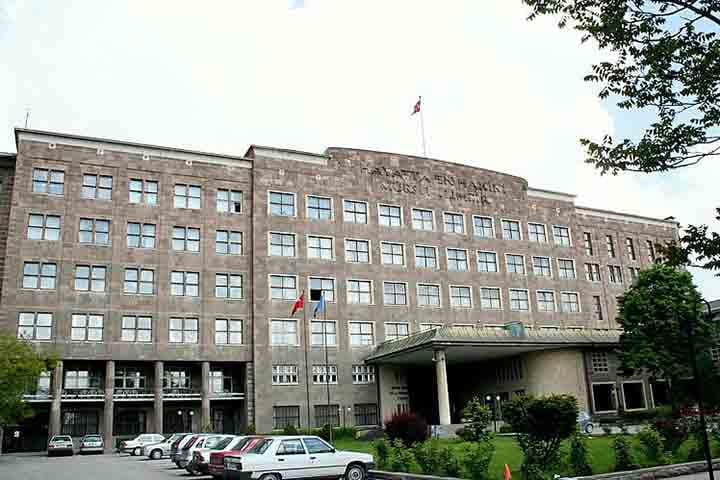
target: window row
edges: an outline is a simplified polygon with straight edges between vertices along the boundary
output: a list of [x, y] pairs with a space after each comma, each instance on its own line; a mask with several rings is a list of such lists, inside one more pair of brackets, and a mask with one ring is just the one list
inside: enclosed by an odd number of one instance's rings
[[[32, 192], [57, 196], [65, 196], [65, 171], [58, 169], [34, 168], [32, 182]], [[114, 181], [113, 176], [85, 172], [82, 176], [82, 184], [79, 196], [84, 199], [111, 201], [113, 196]], [[138, 178], [130, 178], [128, 184], [128, 203], [133, 204], [141, 204], [153, 206], [159, 203], [160, 186], [157, 180]], [[173, 189], [173, 204], [174, 208], [195, 209], [201, 209], [203, 197], [202, 186], [184, 183], [175, 183]], [[243, 192], [239, 190], [227, 189], [216, 189], [215, 203], [217, 212], [238, 214], [243, 212]]]
[[[273, 430], [282, 430], [292, 427], [300, 429], [300, 406], [296, 405], [273, 406]], [[342, 409], [339, 405], [335, 404], [314, 405], [315, 427], [320, 428], [329, 425], [339, 428]], [[379, 416], [377, 404], [364, 403], [366, 404], [353, 404], [352, 411], [355, 426], [374, 426], [379, 424]], [[293, 443], [298, 443], [298, 440], [286, 440], [287, 445], [281, 445], [278, 450], [282, 449], [283, 454], [300, 453], [306, 453], [301, 445], [288, 445]], [[323, 442], [317, 446], [307, 441], [313, 439], [303, 439], [309, 453], [324, 453], [329, 447]], [[311, 447], [317, 449], [310, 452]], [[344, 421], [344, 412], [342, 415]]]
[[[298, 364], [277, 364], [272, 366], [272, 385], [299, 385]], [[337, 365], [312, 365], [311, 370], [313, 384], [338, 384], [338, 369]], [[352, 380], [352, 384], [370, 384], [375, 383], [375, 367], [371, 365], [355, 364], [352, 368], [351, 376]]]

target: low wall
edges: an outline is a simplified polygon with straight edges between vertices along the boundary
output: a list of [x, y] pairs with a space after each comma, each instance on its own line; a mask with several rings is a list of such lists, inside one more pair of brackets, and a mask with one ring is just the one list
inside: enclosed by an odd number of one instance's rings
[[370, 480], [463, 480], [455, 477], [443, 477], [428, 475], [413, 474], [407, 473], [391, 472], [372, 470], [368, 472]]
[[[673, 478], [679, 476], [701, 473], [707, 471], [707, 463], [703, 461], [701, 462], [693, 462], [639, 469], [631, 471], [617, 472], [590, 476], [580, 477], [563, 477], [558, 480], [647, 480]], [[713, 460], [713, 469], [716, 470], [720, 469], [720, 458]]]

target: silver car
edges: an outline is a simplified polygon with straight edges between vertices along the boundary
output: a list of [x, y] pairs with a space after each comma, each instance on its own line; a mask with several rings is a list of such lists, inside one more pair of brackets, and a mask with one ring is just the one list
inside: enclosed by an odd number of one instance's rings
[[221, 440], [225, 436], [216, 434], [197, 434], [187, 443], [184, 445], [175, 458], [175, 462], [178, 467], [185, 469], [192, 460], [194, 451], [205, 446], [207, 444], [207, 449]]
[[79, 454], [90, 453], [104, 453], [104, 444], [102, 436], [98, 435], [86, 435], [80, 439]]
[[172, 444], [177, 440], [190, 434], [188, 433], [178, 433], [173, 435], [161, 443], [145, 446], [143, 450], [143, 455], [153, 460], [158, 460], [164, 457], [169, 456], [171, 452]]

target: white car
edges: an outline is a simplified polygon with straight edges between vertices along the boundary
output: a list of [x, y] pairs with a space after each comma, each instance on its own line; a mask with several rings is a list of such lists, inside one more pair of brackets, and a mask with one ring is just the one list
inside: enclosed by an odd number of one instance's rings
[[148, 445], [157, 444], [163, 442], [166, 438], [160, 434], [142, 434], [131, 440], [122, 442], [119, 448], [120, 452], [129, 453], [133, 456], [137, 456], [142, 455], [144, 447]]
[[177, 433], [172, 435], [161, 443], [148, 445], [144, 447], [143, 451], [143, 455], [153, 460], [158, 460], [165, 456], [170, 455], [172, 445], [175, 441], [189, 434], [185, 433]]
[[[208, 434], [199, 434], [194, 436], [194, 439], [189, 442], [182, 447], [175, 458], [175, 463], [181, 468], [187, 468], [193, 458], [193, 454], [196, 450], [204, 448], [211, 448], [228, 435]], [[190, 470], [188, 470], [189, 473], [194, 473]]]
[[248, 479], [277, 480], [316, 478], [344, 478], [348, 480], [363, 480], [367, 478], [367, 473], [374, 465], [373, 456], [365, 453], [338, 451], [319, 437], [309, 436], [278, 436], [262, 440], [256, 447], [240, 456], [224, 457], [224, 480], [244, 480]]

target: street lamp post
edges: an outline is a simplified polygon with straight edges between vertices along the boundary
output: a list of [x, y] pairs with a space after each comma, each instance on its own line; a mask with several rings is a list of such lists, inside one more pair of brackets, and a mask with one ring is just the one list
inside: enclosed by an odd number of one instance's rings
[[[493, 420], [493, 429], [496, 434], [497, 432], [497, 427], [496, 406], [496, 402], [492, 395], [486, 395], [486, 401], [491, 404], [492, 408]], [[497, 398], [499, 399], [499, 395]]]

